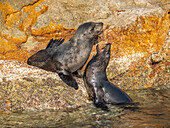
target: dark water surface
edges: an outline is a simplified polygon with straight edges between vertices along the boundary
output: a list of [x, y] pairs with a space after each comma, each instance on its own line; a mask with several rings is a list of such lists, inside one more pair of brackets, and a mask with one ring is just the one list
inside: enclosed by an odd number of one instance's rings
[[82, 106], [82, 107], [63, 110], [57, 110], [55, 111], [49, 110], [37, 112], [24, 112], [20, 113], [0, 114], [0, 128], [6, 127], [10, 128], [11, 127], [31, 127], [42, 128], [40, 127], [46, 128], [50, 127], [63, 128], [127, 128], [131, 127], [140, 128], [170, 128], [170, 89], [166, 86], [160, 88], [154, 89], [152, 88], [140, 90], [135, 90], [126, 92], [131, 96], [131, 98], [138, 103], [134, 105], [118, 106], [109, 105], [110, 112], [106, 112], [97, 108], [92, 105]]

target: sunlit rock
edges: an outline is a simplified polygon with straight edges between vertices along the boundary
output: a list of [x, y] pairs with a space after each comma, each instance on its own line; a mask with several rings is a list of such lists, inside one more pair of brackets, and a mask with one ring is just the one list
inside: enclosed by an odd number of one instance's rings
[[0, 67], [1, 71], [0, 78], [0, 110], [9, 111], [33, 110], [55, 109], [59, 109], [67, 107], [73, 107], [78, 106], [89, 103], [87, 94], [85, 89], [83, 85], [83, 80], [79, 79], [77, 79], [79, 86], [79, 91], [75, 90], [67, 85], [61, 81], [57, 74], [55, 73], [48, 72], [28, 65], [22, 62], [5, 60], [1, 60], [0, 63]]

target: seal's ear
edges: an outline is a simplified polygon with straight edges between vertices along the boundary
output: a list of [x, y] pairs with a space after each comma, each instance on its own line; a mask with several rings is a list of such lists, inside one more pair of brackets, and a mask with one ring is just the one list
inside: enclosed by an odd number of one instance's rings
[[[75, 38], [74, 36], [69, 40], [70, 42], [73, 46], [77, 46], [77, 40], [78, 42], [77, 38]], [[73, 37], [74, 37], [74, 38], [73, 39]]]
[[97, 54], [101, 53], [100, 52], [99, 45], [97, 45], [96, 48]]

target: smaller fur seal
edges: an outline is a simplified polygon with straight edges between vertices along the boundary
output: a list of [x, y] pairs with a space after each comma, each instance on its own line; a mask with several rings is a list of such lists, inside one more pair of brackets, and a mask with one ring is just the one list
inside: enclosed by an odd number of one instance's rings
[[47, 48], [39, 51], [30, 57], [27, 62], [30, 65], [32, 65], [43, 69], [48, 71], [57, 72], [60, 78], [68, 85], [72, 87], [77, 90], [78, 89], [78, 85], [76, 81], [73, 76], [74, 75], [81, 76], [78, 72], [84, 65], [89, 57], [91, 51], [94, 44], [98, 43], [97, 38], [98, 40], [98, 35], [100, 35], [103, 31], [103, 23], [101, 22], [96, 22], [98, 23], [92, 22], [87, 22], [79, 26], [73, 37], [69, 40], [62, 44], [63, 40], [51, 40], [47, 46]]
[[127, 103], [131, 102], [131, 98], [123, 91], [119, 88], [109, 82], [106, 73], [106, 69], [108, 65], [110, 58], [110, 54], [111, 44], [109, 43], [104, 47], [103, 51], [100, 52], [98, 44], [96, 48], [97, 52], [97, 53], [89, 62], [86, 67], [83, 78], [84, 78], [85, 85], [90, 98], [93, 100], [96, 107], [99, 107], [103, 109], [107, 109], [107, 106], [104, 104], [118, 104]]

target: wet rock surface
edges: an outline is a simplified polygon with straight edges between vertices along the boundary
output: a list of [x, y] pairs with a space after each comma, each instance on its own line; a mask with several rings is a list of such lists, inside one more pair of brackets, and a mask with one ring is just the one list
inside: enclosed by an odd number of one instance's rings
[[[169, 47], [170, 37], [168, 33], [170, 25], [170, 16], [169, 12], [170, 5], [169, 1], [155, 0], [131, 0], [126, 1], [118, 0], [114, 1], [104, 0], [103, 1], [99, 0], [95, 1], [91, 0], [84, 1], [78, 0], [61, 0], [54, 1], [52, 0], [23, 0], [19, 1], [13, 0], [7, 0], [5, 1], [0, 1], [0, 83], [0, 100], [1, 104], [0, 109], [7, 111], [15, 111], [25, 109], [45, 109], [54, 108], [56, 109], [68, 106], [77, 105], [81, 105], [88, 102], [88, 97], [82, 79], [77, 79], [80, 89], [76, 91], [67, 86], [61, 81], [56, 73], [47, 72], [43, 70], [30, 66], [25, 63], [30, 56], [40, 50], [45, 48], [51, 38], [64, 38], [66, 41], [72, 37], [78, 26], [83, 23], [89, 21], [100, 22], [104, 23], [104, 31], [99, 40], [99, 44], [100, 48], [104, 47], [106, 43], [111, 43], [111, 59], [107, 71], [108, 77], [112, 83], [125, 90], [128, 89], [137, 89], [142, 88], [155, 87], [158, 85], [169, 85], [169, 59]], [[89, 59], [96, 53], [94, 46]]]

